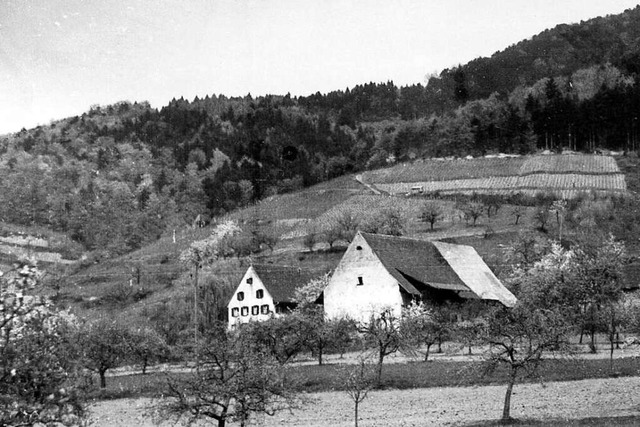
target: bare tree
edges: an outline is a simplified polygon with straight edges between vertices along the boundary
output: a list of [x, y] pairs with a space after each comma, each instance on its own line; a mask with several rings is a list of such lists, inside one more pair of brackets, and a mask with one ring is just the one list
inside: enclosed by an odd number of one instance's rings
[[343, 212], [336, 220], [336, 226], [340, 233], [340, 239], [341, 239], [347, 242], [351, 242], [359, 228], [361, 222], [357, 215], [348, 210]]
[[405, 344], [414, 351], [419, 351], [420, 348], [426, 346], [424, 349], [424, 361], [428, 361], [431, 347], [437, 343], [441, 343], [444, 337], [448, 334], [451, 327], [451, 322], [449, 322], [447, 316], [442, 314], [443, 308], [421, 302], [417, 303], [413, 302], [403, 312], [401, 327], [403, 339], [405, 340]]
[[356, 365], [343, 369], [342, 376], [344, 382], [343, 384], [347, 395], [354, 401], [354, 423], [355, 427], [358, 427], [359, 411], [359, 404], [367, 398], [369, 392], [374, 388], [376, 383], [375, 374], [373, 367], [366, 364], [364, 360], [362, 360]]
[[524, 212], [524, 208], [521, 206], [514, 206], [511, 212], [511, 214], [514, 218], [515, 216], [515, 225], [518, 225], [520, 218], [523, 216]]
[[324, 234], [324, 240], [329, 244], [329, 248], [332, 249], [335, 242], [341, 238], [341, 234], [342, 234], [338, 226], [334, 225], [326, 230], [323, 234]]
[[470, 219], [473, 221], [473, 226], [475, 226], [479, 218], [484, 214], [485, 208], [484, 204], [480, 202], [471, 202], [463, 205], [462, 210], [467, 221]]
[[292, 409], [298, 406], [299, 400], [293, 392], [293, 386], [281, 364], [268, 352], [264, 351], [240, 331], [204, 335], [198, 354], [197, 364], [194, 371], [187, 375], [175, 376], [169, 380], [169, 393], [174, 399], [162, 401], [159, 408], [160, 416], [178, 419], [187, 416], [189, 423], [208, 419], [216, 421], [219, 427], [225, 427], [227, 420], [236, 420], [244, 427], [252, 415], [258, 413], [273, 415], [280, 410]]
[[436, 202], [430, 201], [424, 205], [419, 217], [419, 220], [430, 224], [430, 230], [434, 230], [434, 226], [436, 222], [442, 220], [443, 216], [442, 208]]
[[502, 415], [502, 421], [510, 421], [511, 398], [514, 386], [522, 376], [539, 377], [539, 369], [543, 354], [547, 357], [553, 354], [560, 354], [568, 349], [567, 336], [571, 329], [571, 325], [560, 310], [535, 308], [519, 303], [513, 308], [500, 307], [494, 310], [488, 317], [488, 322], [484, 337], [486, 343], [490, 345], [490, 349], [485, 353], [485, 373], [489, 374], [494, 372], [498, 366], [506, 366], [508, 370], [508, 379]]
[[358, 332], [362, 334], [366, 342], [376, 349], [377, 357], [377, 370], [376, 381], [378, 386], [381, 385], [382, 367], [384, 359], [388, 355], [396, 353], [404, 344], [400, 326], [400, 319], [395, 316], [391, 309], [387, 309], [376, 315], [372, 315], [368, 323], [361, 323], [357, 328]]

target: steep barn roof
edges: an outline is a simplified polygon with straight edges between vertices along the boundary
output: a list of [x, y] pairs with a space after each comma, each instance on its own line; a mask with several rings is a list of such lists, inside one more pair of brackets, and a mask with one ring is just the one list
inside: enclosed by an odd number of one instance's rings
[[283, 302], [293, 302], [294, 290], [304, 285], [320, 275], [318, 273], [296, 267], [271, 265], [267, 264], [261, 265], [252, 265], [260, 279], [269, 292], [276, 303]]
[[473, 247], [468, 246], [365, 233], [360, 233], [388, 271], [398, 282], [403, 289], [412, 295], [421, 295], [423, 285], [438, 289], [456, 291], [462, 296], [501, 301], [506, 306], [513, 306], [517, 299], [503, 286], [478, 254]]

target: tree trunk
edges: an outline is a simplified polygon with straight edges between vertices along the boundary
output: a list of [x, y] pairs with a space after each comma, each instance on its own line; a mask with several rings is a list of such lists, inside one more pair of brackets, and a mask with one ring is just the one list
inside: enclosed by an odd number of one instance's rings
[[354, 412], [355, 414], [355, 418], [354, 423], [355, 427], [358, 427], [358, 409], [359, 403], [357, 398], [355, 401], [355, 408]]
[[610, 373], [613, 373], [613, 362], [614, 344], [615, 336], [613, 335], [611, 335], [610, 340]]
[[425, 362], [429, 360], [428, 359], [429, 357], [431, 344], [428, 344], [427, 346], [424, 360]]
[[512, 393], [516, 378], [517, 370], [512, 366], [508, 384], [505, 396], [502, 419], [503, 422], [511, 420], [510, 412], [511, 400]]
[[318, 361], [319, 365], [323, 365], [323, 350], [321, 345], [318, 349]]
[[106, 369], [101, 369], [99, 370], [100, 384], [100, 388], [106, 388], [106, 379], [105, 375], [106, 373]]
[[144, 375], [146, 374], [146, 370], [148, 365], [148, 362], [145, 358], [143, 361], [142, 368], [142, 374]]
[[381, 384], [382, 366], [384, 357], [384, 353], [381, 349], [379, 352], [379, 357], [377, 369], [377, 385], [380, 386]]
[[583, 344], [584, 327], [584, 325], [582, 325], [580, 331], [580, 333], [579, 344]]

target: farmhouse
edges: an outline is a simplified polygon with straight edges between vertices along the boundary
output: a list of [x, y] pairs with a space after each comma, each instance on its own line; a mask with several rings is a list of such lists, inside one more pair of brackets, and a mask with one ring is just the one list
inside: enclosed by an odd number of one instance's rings
[[458, 301], [468, 299], [479, 299], [496, 302], [511, 307], [517, 302], [515, 296], [503, 286], [474, 249], [469, 246], [363, 233], [358, 232], [342, 258], [323, 293], [325, 314], [327, 318], [337, 318], [347, 316], [360, 321], [367, 321], [371, 315], [390, 308], [399, 316], [403, 306], [415, 299], [443, 301]]
[[263, 321], [281, 313], [287, 312], [295, 307], [293, 299], [295, 289], [305, 284], [316, 276], [311, 273], [296, 267], [265, 265], [253, 265], [248, 268], [228, 304], [229, 327], [252, 321]]

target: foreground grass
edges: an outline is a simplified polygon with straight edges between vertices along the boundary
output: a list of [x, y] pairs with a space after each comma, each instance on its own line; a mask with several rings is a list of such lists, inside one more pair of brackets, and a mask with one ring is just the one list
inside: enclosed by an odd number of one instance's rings
[[[384, 365], [381, 389], [405, 389], [439, 387], [455, 387], [493, 385], [506, 383], [507, 374], [505, 370], [498, 370], [490, 376], [485, 375], [481, 362], [429, 361], [392, 364]], [[613, 376], [635, 376], [640, 373], [640, 361], [635, 358], [619, 358], [614, 361], [614, 374], [612, 375], [608, 359], [578, 359], [548, 360], [543, 362], [540, 368], [540, 378], [521, 378], [521, 382], [534, 382], [542, 380], [546, 382], [571, 381], [587, 379], [606, 378]], [[98, 400], [118, 398], [157, 397], [167, 394], [168, 379], [191, 375], [187, 373], [150, 373], [145, 375], [137, 374], [109, 377], [107, 381], [107, 388], [103, 390], [93, 389], [89, 397]], [[339, 364], [295, 366], [289, 368], [301, 391], [310, 392], [339, 391], [344, 389], [342, 382], [345, 365]], [[599, 425], [597, 424], [575, 424], [579, 425]]]

